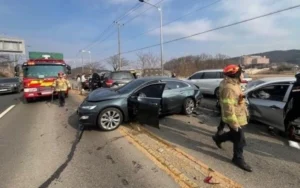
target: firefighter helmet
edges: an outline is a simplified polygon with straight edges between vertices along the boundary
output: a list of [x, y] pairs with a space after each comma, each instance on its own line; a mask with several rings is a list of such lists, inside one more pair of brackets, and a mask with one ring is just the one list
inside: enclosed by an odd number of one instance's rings
[[242, 67], [238, 65], [231, 64], [231, 65], [226, 66], [223, 70], [224, 75], [230, 77], [239, 77], [243, 71]]

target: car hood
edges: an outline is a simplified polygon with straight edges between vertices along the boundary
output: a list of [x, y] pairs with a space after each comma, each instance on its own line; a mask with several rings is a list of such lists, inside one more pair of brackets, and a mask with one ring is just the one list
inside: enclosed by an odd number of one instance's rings
[[97, 89], [90, 93], [87, 98], [87, 101], [91, 102], [95, 102], [107, 100], [119, 98], [121, 97], [121, 95], [113, 89], [107, 88], [100, 88], [98, 89]]

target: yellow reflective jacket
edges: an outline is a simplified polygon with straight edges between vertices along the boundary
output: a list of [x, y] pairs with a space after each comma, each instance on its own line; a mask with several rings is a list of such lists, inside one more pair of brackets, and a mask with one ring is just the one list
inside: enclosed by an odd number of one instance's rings
[[235, 129], [239, 126], [243, 126], [247, 124], [248, 124], [247, 119], [248, 115], [249, 115], [246, 104], [244, 99], [241, 100], [240, 96], [244, 95], [243, 94], [240, 84], [240, 82], [236, 79], [225, 77], [223, 81], [221, 82], [219, 91], [220, 97], [220, 102], [222, 117], [223, 122], [227, 124], [231, 127]]
[[59, 78], [54, 81], [53, 86], [57, 92], [60, 91], [67, 91], [71, 86], [70, 82], [66, 79], [64, 78]]

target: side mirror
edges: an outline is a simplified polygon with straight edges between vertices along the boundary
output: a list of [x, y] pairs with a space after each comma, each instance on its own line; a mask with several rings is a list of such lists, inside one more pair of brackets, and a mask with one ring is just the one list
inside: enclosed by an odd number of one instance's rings
[[188, 80], [191, 80], [191, 77], [189, 77]]
[[67, 74], [71, 74], [71, 67], [68, 65], [66, 65], [67, 70]]

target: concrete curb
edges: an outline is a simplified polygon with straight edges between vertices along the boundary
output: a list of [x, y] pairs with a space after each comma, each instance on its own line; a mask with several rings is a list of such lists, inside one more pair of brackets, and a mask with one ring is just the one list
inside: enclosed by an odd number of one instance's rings
[[175, 147], [163, 139], [155, 135], [155, 134], [143, 127], [140, 127], [141, 130], [153, 138], [157, 140], [162, 143], [171, 148], [175, 151], [179, 153], [187, 158], [193, 162], [197, 164], [203, 169], [210, 172], [210, 174], [221, 179], [225, 182], [233, 187], [241, 187], [243, 186], [239, 184], [230, 179], [218, 172], [213, 170], [213, 169], [208, 166], [200, 161], [191, 156], [185, 152], [181, 150], [180, 149]]

